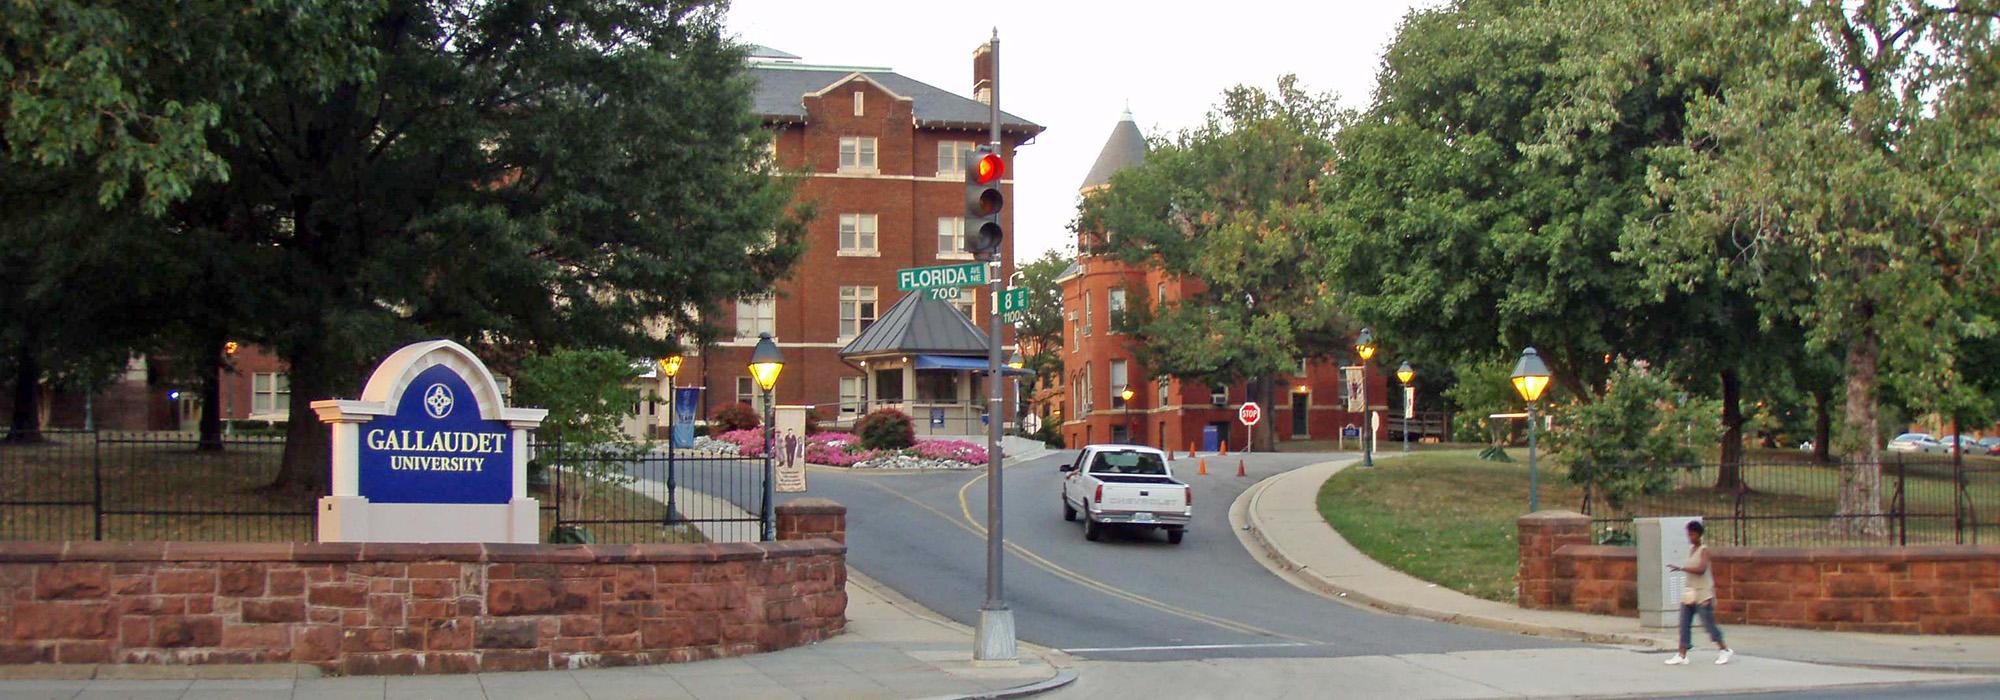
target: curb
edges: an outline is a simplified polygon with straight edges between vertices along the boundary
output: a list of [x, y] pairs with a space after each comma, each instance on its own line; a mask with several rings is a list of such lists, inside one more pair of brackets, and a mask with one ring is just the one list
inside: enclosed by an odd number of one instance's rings
[[[1512, 633], [1600, 644], [1640, 647], [1650, 650], [1667, 651], [1657, 639], [1644, 636], [1586, 631], [1560, 626], [1525, 622], [1431, 609], [1383, 599], [1343, 587], [1327, 578], [1306, 570], [1279, 545], [1265, 536], [1257, 505], [1264, 492], [1281, 480], [1309, 469], [1332, 463], [1320, 462], [1266, 478], [1245, 491], [1231, 506], [1230, 522], [1251, 554], [1275, 574], [1303, 589], [1357, 607], [1452, 624]], [[1980, 674], [2000, 675], [2000, 663], [1903, 663], [1761, 653], [1761, 657], [1797, 662], [1899, 671], [1918, 671], [1974, 675]]]
[[1258, 516], [1257, 503], [1265, 492], [1280, 480], [1295, 476], [1308, 469], [1331, 463], [1322, 461], [1264, 479], [1244, 492], [1231, 506], [1231, 522], [1253, 556], [1275, 573], [1297, 586], [1337, 601], [1393, 614], [1422, 618], [1440, 622], [1513, 633], [1565, 639], [1589, 643], [1649, 647], [1656, 646], [1654, 640], [1640, 636], [1600, 633], [1437, 610], [1386, 600], [1341, 586], [1326, 578], [1309, 572], [1281, 547], [1264, 535], [1265, 526]]
[[946, 696], [938, 700], [1002, 700], [1028, 697], [1066, 687], [1078, 679], [1077, 672], [1061, 668], [1055, 676], [1041, 681], [1005, 689], [965, 695]]

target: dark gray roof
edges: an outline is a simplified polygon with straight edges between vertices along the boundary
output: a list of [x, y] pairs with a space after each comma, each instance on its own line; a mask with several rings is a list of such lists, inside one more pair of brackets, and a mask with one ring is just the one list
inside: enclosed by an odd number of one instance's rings
[[748, 44], [749, 57], [756, 58], [797, 60], [802, 58], [800, 56], [759, 44]]
[[1114, 173], [1122, 168], [1144, 162], [1149, 147], [1128, 110], [1114, 128], [1080, 188], [1087, 189], [1106, 185]]
[[973, 356], [985, 357], [988, 350], [988, 336], [979, 330], [968, 317], [949, 302], [930, 299], [926, 293], [920, 291], [908, 293], [838, 353], [843, 357], [897, 353]]
[[[760, 116], [803, 120], [806, 116], [803, 100], [804, 95], [818, 92], [855, 73], [861, 73], [895, 94], [913, 99], [915, 117], [919, 126], [982, 129], [990, 122], [990, 107], [983, 103], [907, 77], [886, 69], [778, 64], [752, 64], [749, 71], [758, 84], [754, 100], [754, 109]], [[1040, 133], [1045, 128], [1003, 110], [1002, 115], [1003, 129], [1010, 132]]]

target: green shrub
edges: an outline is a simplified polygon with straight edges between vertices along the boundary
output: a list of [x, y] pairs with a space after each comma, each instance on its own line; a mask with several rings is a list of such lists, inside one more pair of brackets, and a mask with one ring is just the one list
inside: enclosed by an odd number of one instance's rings
[[739, 402], [725, 407], [717, 411], [712, 421], [714, 433], [723, 433], [744, 430], [755, 429], [761, 425], [761, 419], [757, 412], [747, 403]]
[[1568, 467], [1570, 480], [1591, 489], [1594, 496], [1616, 511], [1630, 499], [1643, 494], [1660, 493], [1671, 486], [1671, 468], [1692, 468], [1701, 453], [1694, 445], [1712, 445], [1719, 433], [1719, 403], [1711, 399], [1681, 400], [1684, 393], [1672, 380], [1643, 366], [1621, 361], [1610, 378], [1605, 393], [1593, 402], [1554, 407], [1554, 428], [1545, 435], [1552, 456]]
[[864, 449], [891, 450], [905, 449], [914, 445], [915, 438], [913, 421], [907, 414], [892, 408], [884, 408], [871, 413], [856, 423], [855, 433], [859, 438]]

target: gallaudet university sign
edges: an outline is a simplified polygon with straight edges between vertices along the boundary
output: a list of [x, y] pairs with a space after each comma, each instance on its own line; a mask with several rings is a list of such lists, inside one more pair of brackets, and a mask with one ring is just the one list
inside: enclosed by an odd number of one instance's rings
[[333, 432], [333, 494], [319, 501], [319, 539], [323, 541], [434, 542], [538, 542], [539, 505], [526, 491], [527, 433], [540, 425], [546, 410], [505, 407], [496, 382], [481, 361], [455, 342], [440, 340], [408, 345], [385, 359], [369, 378], [360, 400], [322, 400], [311, 404]]

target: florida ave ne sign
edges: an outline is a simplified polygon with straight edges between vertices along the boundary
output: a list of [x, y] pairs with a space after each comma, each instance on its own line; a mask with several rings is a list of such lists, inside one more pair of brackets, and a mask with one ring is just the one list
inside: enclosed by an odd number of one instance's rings
[[987, 284], [987, 266], [982, 263], [968, 263], [964, 264], [900, 269], [897, 274], [899, 290], [906, 292], [943, 287], [967, 287]]

